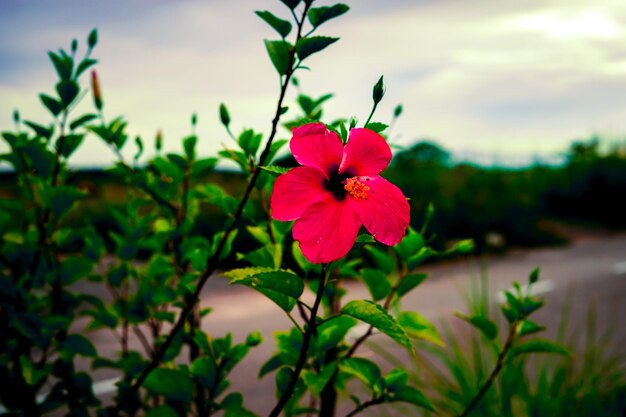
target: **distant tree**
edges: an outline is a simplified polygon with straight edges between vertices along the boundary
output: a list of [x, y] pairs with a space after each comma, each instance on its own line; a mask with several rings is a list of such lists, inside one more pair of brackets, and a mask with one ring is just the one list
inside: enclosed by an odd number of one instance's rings
[[400, 152], [396, 153], [394, 160], [396, 163], [400, 163], [412, 161], [429, 164], [446, 165], [450, 162], [450, 153], [442, 147], [433, 141], [427, 140], [423, 140], [416, 143], [410, 147]]

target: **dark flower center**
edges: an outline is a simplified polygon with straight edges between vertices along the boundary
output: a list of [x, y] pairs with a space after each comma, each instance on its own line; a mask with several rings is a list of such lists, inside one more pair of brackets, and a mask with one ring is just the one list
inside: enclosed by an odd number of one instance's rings
[[346, 180], [354, 176], [352, 170], [348, 169], [343, 173], [338, 173], [339, 165], [331, 165], [328, 170], [329, 178], [323, 180], [323, 187], [333, 195], [337, 201], [342, 201], [346, 198], [347, 192], [345, 188], [345, 184]]

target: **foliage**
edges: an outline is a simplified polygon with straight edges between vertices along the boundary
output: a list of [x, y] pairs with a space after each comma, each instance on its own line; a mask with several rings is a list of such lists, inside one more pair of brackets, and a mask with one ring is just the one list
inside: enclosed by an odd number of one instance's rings
[[[439, 331], [417, 312], [402, 310], [402, 298], [420, 286], [427, 276], [413, 271], [427, 259], [471, 252], [474, 244], [466, 239], [443, 251], [432, 249], [427, 231], [434, 212], [431, 205], [421, 211], [424, 221], [409, 229], [402, 242], [392, 247], [378, 246], [368, 234], [359, 236], [350, 256], [325, 265], [310, 264], [290, 236], [291, 223], [272, 222], [268, 202], [275, 176], [285, 171], [272, 162], [287, 141], [276, 140], [282, 117], [288, 110], [283, 99], [305, 60], [334, 44], [338, 38], [312, 34], [324, 23], [349, 11], [347, 5], [313, 7], [313, 0], [282, 0], [288, 21], [265, 10], [256, 14], [280, 35], [280, 40], [265, 40], [266, 51], [282, 82], [268, 136], [249, 128], [236, 133], [228, 107], [221, 103], [218, 115], [233, 144], [209, 159], [197, 157], [196, 115], [179, 151], [163, 154], [160, 134], [154, 144], [156, 156], [147, 160], [143, 156], [146, 145], [141, 137], [130, 140], [123, 116], [111, 117], [98, 73], [91, 71], [92, 113], [75, 114], [76, 106], [89, 92], [82, 84], [85, 72], [98, 62], [90, 56], [99, 39], [95, 30], [89, 34], [84, 55], [78, 58], [78, 42], [49, 55], [58, 78], [53, 93], [39, 95], [42, 105], [51, 113], [51, 125], [22, 119], [16, 111], [14, 130], [1, 133], [11, 150], [0, 157], [16, 172], [16, 199], [0, 199], [0, 352], [0, 402], [11, 413], [33, 416], [66, 412], [72, 416], [94, 415], [109, 416], [127, 415], [172, 416], [199, 415], [254, 416], [241, 394], [230, 388], [229, 375], [251, 350], [263, 342], [263, 336], [255, 331], [239, 342], [230, 333], [218, 338], [203, 330], [203, 322], [212, 309], [199, 305], [199, 296], [207, 281], [220, 272], [234, 284], [248, 286], [274, 302], [294, 324], [291, 329], [274, 334], [277, 351], [260, 370], [260, 378], [274, 378], [278, 398], [270, 416], [312, 413], [330, 417], [335, 412], [338, 393], [347, 393], [354, 380], [367, 386], [366, 397], [353, 396], [355, 414], [377, 404], [403, 402], [417, 409], [434, 410], [438, 406], [399, 369], [384, 374], [375, 361], [357, 355], [359, 348], [377, 329], [414, 355], [416, 339], [443, 344]], [[106, 207], [110, 222], [97, 228], [87, 215], [81, 222], [77, 209], [90, 210], [84, 203], [93, 189], [74, 179], [70, 159], [88, 136], [101, 139], [119, 160], [108, 172], [127, 188], [117, 204]], [[534, 329], [524, 322], [542, 303], [517, 288], [503, 311], [510, 323], [509, 340]], [[114, 398], [105, 403], [95, 396], [92, 376], [83, 370], [85, 360], [91, 369], [105, 369], [119, 377]], [[284, 124], [289, 128], [320, 119], [327, 94], [315, 99], [300, 93], [296, 100], [302, 112]], [[247, 182], [232, 187], [205, 180], [220, 159], [236, 163]], [[546, 340], [505, 345], [503, 360], [537, 351], [564, 352], [560, 346]], [[391, 127], [372, 119], [385, 91], [382, 76], [372, 89], [373, 106], [365, 126], [383, 134]], [[91, 342], [90, 331], [111, 331], [119, 341], [119, 349], [109, 355]], [[497, 327], [484, 315], [461, 316], [491, 340], [497, 340]], [[369, 299], [347, 301], [343, 281], [357, 278], [372, 295]], [[358, 120], [344, 117], [329, 124], [345, 142]], [[214, 212], [220, 220], [202, 229], [201, 212]], [[355, 341], [347, 337], [360, 321], [368, 327]], [[124, 160], [121, 150], [131, 146], [136, 150], [132, 162]], [[313, 304], [304, 301], [309, 290], [316, 295]], [[394, 112], [394, 120], [403, 112], [400, 106]], [[139, 350], [130, 341], [132, 336], [139, 342]]]

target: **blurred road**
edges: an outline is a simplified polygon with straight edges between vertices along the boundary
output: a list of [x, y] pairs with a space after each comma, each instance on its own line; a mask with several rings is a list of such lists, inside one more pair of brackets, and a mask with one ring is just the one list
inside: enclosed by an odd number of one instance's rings
[[[515, 250], [502, 255], [492, 255], [479, 258], [475, 257], [424, 267], [431, 277], [405, 299], [404, 307], [421, 313], [436, 324], [444, 320], [459, 321], [450, 314], [455, 310], [466, 311], [463, 295], [483, 273], [488, 273], [492, 302], [497, 302], [498, 291], [509, 288], [514, 280], [525, 283], [529, 272], [537, 266], [541, 267], [541, 284], [538, 289], [546, 298], [546, 306], [536, 317], [536, 321], [548, 326], [548, 336], [555, 331], [566, 299], [571, 301], [571, 322], [582, 329], [590, 305], [597, 306], [599, 327], [614, 325], [616, 346], [626, 346], [626, 326], [618, 325], [617, 321], [626, 317], [626, 234], [580, 238], [568, 247], [527, 250]], [[253, 290], [238, 286], [228, 287], [224, 278], [213, 277], [203, 292], [201, 305], [213, 307], [213, 311], [204, 321], [204, 329], [217, 338], [231, 330], [235, 341], [242, 341], [250, 331], [259, 330], [266, 336], [265, 342], [252, 350], [250, 354], [232, 373], [233, 389], [244, 393], [247, 407], [264, 416], [274, 405], [274, 377], [270, 375], [259, 381], [256, 376], [261, 365], [275, 351], [271, 335], [273, 331], [289, 328], [291, 322], [275, 305]], [[88, 335], [101, 352], [111, 354], [119, 348], [119, 343], [110, 332], [98, 331]], [[95, 381], [104, 381], [97, 387], [105, 399], [112, 385], [111, 378], [118, 376], [107, 370], [99, 370], [93, 373]], [[367, 298], [367, 291], [357, 282], [348, 284], [350, 298]], [[385, 335], [377, 335], [373, 338], [379, 343], [387, 343]], [[132, 340], [132, 347], [142, 350], [137, 341]], [[358, 352], [368, 354], [367, 345]], [[390, 341], [390, 349], [396, 350]]]

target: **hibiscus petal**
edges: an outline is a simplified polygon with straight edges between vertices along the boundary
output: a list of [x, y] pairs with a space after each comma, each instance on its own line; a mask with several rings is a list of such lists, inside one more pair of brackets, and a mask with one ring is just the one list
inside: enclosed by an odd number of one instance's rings
[[329, 131], [323, 123], [312, 123], [294, 129], [292, 138], [290, 142], [290, 149], [296, 161], [302, 165], [316, 167], [327, 175], [330, 167], [336, 170], [341, 162], [343, 154], [343, 145], [341, 140], [336, 133]]
[[376, 176], [387, 167], [391, 159], [392, 155], [390, 148], [385, 139], [377, 133], [365, 128], [354, 128], [350, 132], [348, 141], [344, 149], [344, 153], [339, 170], [340, 173], [348, 173], [353, 176]]
[[363, 183], [371, 188], [367, 191], [367, 199], [358, 200], [353, 198], [349, 198], [350, 203], [355, 209], [366, 228], [377, 241], [391, 246], [397, 244], [402, 240], [410, 221], [410, 207], [405, 197], [399, 188], [381, 177], [377, 176], [368, 179], [370, 180]]
[[333, 197], [329, 197], [309, 206], [302, 215], [295, 223], [293, 229], [293, 236], [299, 243], [304, 256], [312, 263], [328, 263], [343, 257], [350, 251], [356, 239], [361, 223], [358, 216], [349, 203], [336, 201]]
[[323, 173], [314, 167], [297, 167], [284, 174], [280, 175], [275, 182], [270, 202], [272, 217], [277, 220], [284, 221], [290, 221], [299, 218], [308, 207], [312, 204], [323, 199], [328, 193], [322, 186], [325, 177]]

